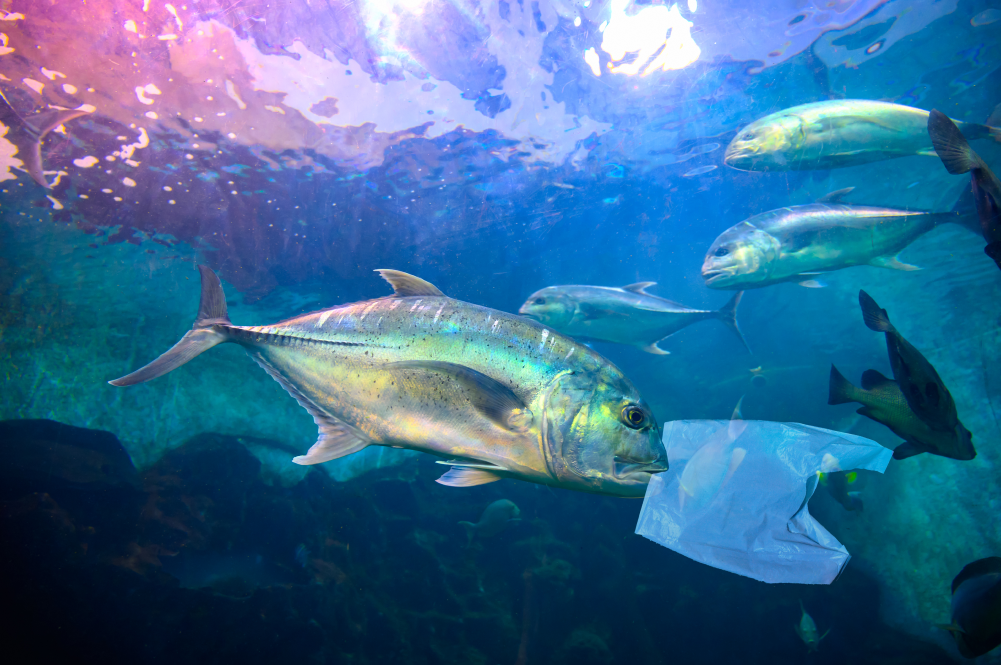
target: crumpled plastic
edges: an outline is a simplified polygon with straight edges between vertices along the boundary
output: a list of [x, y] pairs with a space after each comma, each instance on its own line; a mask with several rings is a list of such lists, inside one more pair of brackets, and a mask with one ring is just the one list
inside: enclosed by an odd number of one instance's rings
[[733, 420], [729, 421], [691, 420], [665, 423], [663, 440], [668, 453], [670, 469], [651, 478], [635, 530], [638, 534], [701, 563], [769, 583], [831, 584], [851, 558], [845, 547], [809, 513], [808, 503], [818, 485], [818, 473], [864, 469], [884, 473], [893, 451], [863, 437], [795, 423]]

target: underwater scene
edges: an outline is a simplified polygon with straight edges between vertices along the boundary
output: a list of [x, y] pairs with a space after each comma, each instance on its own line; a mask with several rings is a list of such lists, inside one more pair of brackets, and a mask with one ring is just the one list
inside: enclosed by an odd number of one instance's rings
[[1001, 663], [1001, 309], [1001, 4], [977, 0], [0, 0], [0, 516], [4, 650], [11, 662], [238, 663], [581, 665], [696, 663]]

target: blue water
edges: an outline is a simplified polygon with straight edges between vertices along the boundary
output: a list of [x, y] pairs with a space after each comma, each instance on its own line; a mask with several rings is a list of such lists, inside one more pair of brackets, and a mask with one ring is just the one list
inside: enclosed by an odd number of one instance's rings
[[[702, 260], [718, 234], [753, 215], [853, 187], [852, 202], [941, 213], [963, 204], [970, 176], [951, 176], [934, 156], [913, 156], [827, 170], [741, 171], [724, 164], [725, 150], [741, 128], [770, 113], [816, 100], [869, 99], [943, 111], [956, 120], [983, 124], [1001, 101], [1001, 14], [987, 2], [955, 0], [748, 3], [735, 0], [535, 2], [363, 0], [357, 3], [111, 0], [72, 7], [13, 0], [0, 9], [0, 90], [11, 106], [0, 118], [0, 422], [5, 593], [16, 615], [0, 630], [27, 662], [52, 662], [83, 652], [115, 662], [530, 663], [938, 663], [961, 659], [949, 634], [951, 581], [966, 563], [1001, 552], [998, 420], [1001, 324], [993, 305], [1001, 280], [979, 234], [947, 224], [914, 241], [900, 256], [920, 272], [858, 266], [823, 275], [821, 289], [786, 283], [746, 291], [736, 315], [752, 354], [718, 321], [697, 322], [660, 343], [670, 356], [603, 341], [588, 342], [633, 381], [658, 421], [728, 418], [742, 394], [744, 418], [811, 424], [898, 446], [901, 438], [847, 406], [827, 406], [830, 364], [854, 381], [869, 367], [890, 375], [884, 338], [863, 326], [856, 294], [866, 288], [939, 371], [978, 450], [974, 461], [921, 454], [859, 479], [865, 510], [851, 513], [819, 490], [810, 510], [854, 555], [843, 575], [831, 586], [766, 585], [701, 565], [633, 534], [640, 503], [507, 480], [472, 488], [442, 487], [431, 456], [380, 448], [311, 468], [290, 463], [317, 439], [313, 419], [234, 345], [219, 347], [152, 383], [122, 390], [106, 384], [154, 359], [187, 332], [198, 307], [198, 264], [220, 275], [233, 323], [253, 326], [390, 293], [374, 270], [389, 267], [419, 276], [458, 300], [515, 313], [530, 294], [546, 286], [657, 283], [650, 292], [696, 309], [717, 309], [733, 294], [705, 287]], [[521, 523], [468, 546], [462, 527], [500, 497], [521, 507]], [[54, 108], [87, 110], [43, 139], [44, 188], [27, 172], [32, 122]], [[812, 654], [796, 634], [801, 601], [826, 636]], [[988, 139], [971, 143], [989, 165], [1001, 170], [1001, 145]]]

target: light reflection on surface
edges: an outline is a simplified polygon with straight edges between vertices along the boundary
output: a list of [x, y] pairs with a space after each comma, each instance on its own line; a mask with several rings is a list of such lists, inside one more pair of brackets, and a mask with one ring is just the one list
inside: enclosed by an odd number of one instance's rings
[[[682, 69], [698, 60], [701, 50], [692, 37], [691, 29], [694, 24], [682, 17], [676, 3], [669, 9], [663, 5], [647, 6], [629, 16], [626, 11], [630, 4], [630, 0], [613, 0], [611, 4], [611, 16], [603, 32], [602, 49], [619, 65], [609, 64], [610, 72], [633, 76], [641, 72], [644, 77], [659, 69], [663, 71]], [[627, 61], [627, 56], [635, 54], [633, 59]], [[588, 60], [593, 72], [596, 67]]]

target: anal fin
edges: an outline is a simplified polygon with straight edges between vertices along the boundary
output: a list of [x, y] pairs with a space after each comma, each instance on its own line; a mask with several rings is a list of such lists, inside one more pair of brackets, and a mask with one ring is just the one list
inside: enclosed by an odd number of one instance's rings
[[890, 257], [884, 256], [872, 258], [869, 262], [870, 265], [890, 269], [905, 271], [915, 271], [922, 269], [918, 266], [902, 262], [895, 256]]
[[470, 487], [495, 482], [501, 479], [499, 475], [482, 469], [467, 467], [456, 467], [454, 466], [436, 481], [440, 484], [455, 487]]
[[295, 399], [313, 418], [319, 429], [319, 438], [306, 454], [294, 457], [292, 462], [302, 465], [313, 465], [344, 457], [360, 451], [372, 443], [358, 431], [325, 412], [292, 384], [274, 367], [258, 353], [250, 353], [251, 357]]

